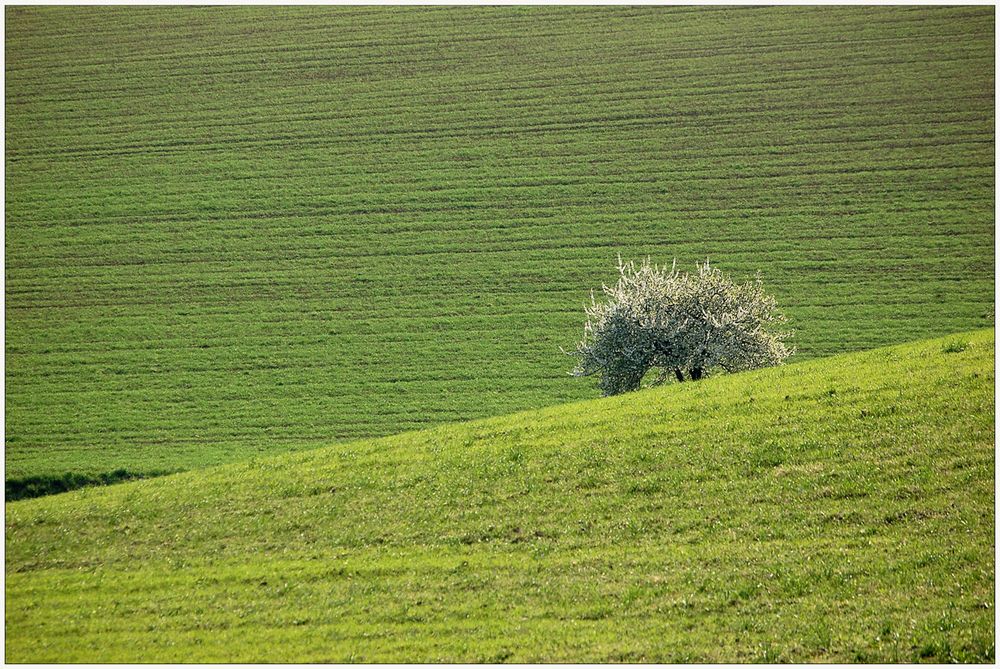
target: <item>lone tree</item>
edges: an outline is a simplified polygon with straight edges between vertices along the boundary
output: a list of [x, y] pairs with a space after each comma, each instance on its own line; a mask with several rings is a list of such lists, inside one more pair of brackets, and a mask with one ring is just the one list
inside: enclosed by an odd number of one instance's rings
[[602, 286], [606, 300], [599, 303], [592, 293], [592, 304], [586, 308], [587, 319], [583, 338], [574, 353], [579, 362], [571, 374], [578, 376], [599, 376], [599, 386], [605, 396], [637, 389], [646, 373], [655, 368], [660, 370], [656, 384], [672, 377], [678, 381], [697, 380], [715, 370], [733, 372], [781, 364], [794, 351], [784, 343], [793, 333], [778, 329], [787, 320], [776, 308], [774, 298], [764, 292], [760, 276], [745, 284], [736, 284], [707, 261], [692, 275], [677, 271], [675, 262], [670, 269], [652, 264], [649, 257], [637, 267], [634, 262], [623, 263], [618, 257], [619, 280], [615, 286]]

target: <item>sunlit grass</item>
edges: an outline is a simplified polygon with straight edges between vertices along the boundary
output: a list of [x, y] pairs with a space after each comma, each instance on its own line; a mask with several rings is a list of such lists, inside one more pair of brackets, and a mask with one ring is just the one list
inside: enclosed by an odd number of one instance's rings
[[[992, 662], [994, 658], [994, 336], [989, 330], [393, 436], [7, 504], [6, 660], [12, 662], [337, 661], [661, 661]], [[963, 351], [945, 352], [948, 341], [964, 341]]]

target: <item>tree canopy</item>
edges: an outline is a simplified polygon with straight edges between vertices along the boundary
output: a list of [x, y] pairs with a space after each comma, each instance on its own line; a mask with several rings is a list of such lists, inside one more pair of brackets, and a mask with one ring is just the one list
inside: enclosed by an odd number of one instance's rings
[[676, 260], [670, 268], [657, 266], [648, 257], [638, 266], [632, 261], [624, 263], [618, 258], [619, 280], [614, 286], [603, 286], [604, 299], [600, 301], [592, 294], [591, 304], [587, 307], [583, 338], [574, 352], [579, 362], [572, 373], [577, 376], [599, 376], [599, 386], [605, 396], [638, 389], [647, 371], [660, 369], [658, 383], [672, 377], [678, 381], [697, 380], [717, 370], [733, 372], [781, 364], [794, 350], [784, 343], [793, 333], [780, 329], [787, 319], [777, 310], [774, 298], [765, 292], [759, 274], [752, 280], [738, 285], [708, 262], [697, 265], [697, 273], [689, 274], [676, 269]]

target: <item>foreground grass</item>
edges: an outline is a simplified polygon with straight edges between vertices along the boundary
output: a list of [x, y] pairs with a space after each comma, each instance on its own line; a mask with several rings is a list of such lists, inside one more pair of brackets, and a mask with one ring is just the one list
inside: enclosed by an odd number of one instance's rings
[[6, 14], [6, 466], [10, 477], [171, 471], [592, 397], [593, 389], [568, 377], [570, 362], [557, 352], [577, 338], [590, 289], [613, 278], [615, 254], [692, 264], [707, 257], [742, 278], [760, 269], [793, 320], [801, 359], [933, 336], [992, 324], [994, 223], [994, 13], [987, 7], [775, 7], [733, 8], [12, 7]]
[[440, 428], [7, 505], [6, 660], [16, 662], [85, 661], [681, 661], [804, 660], [845, 661], [991, 661], [994, 656], [994, 463], [993, 333], [979, 332]]

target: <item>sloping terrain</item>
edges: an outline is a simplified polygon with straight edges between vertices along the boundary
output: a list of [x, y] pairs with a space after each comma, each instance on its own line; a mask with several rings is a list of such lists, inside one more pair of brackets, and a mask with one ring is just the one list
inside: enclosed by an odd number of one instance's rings
[[744, 661], [992, 661], [994, 657], [994, 336], [983, 331], [456, 425], [7, 504], [6, 658], [8, 662], [209, 661]]
[[543, 7], [529, 8], [245, 7], [10, 7], [6, 14], [6, 458], [7, 477], [139, 474], [188, 468], [594, 397], [593, 389], [566, 376], [571, 363], [558, 352], [579, 337], [588, 291], [613, 278], [616, 255], [676, 259], [688, 269], [705, 257], [740, 278], [759, 270], [794, 322], [801, 359], [992, 325], [994, 222], [994, 10], [989, 7]]

